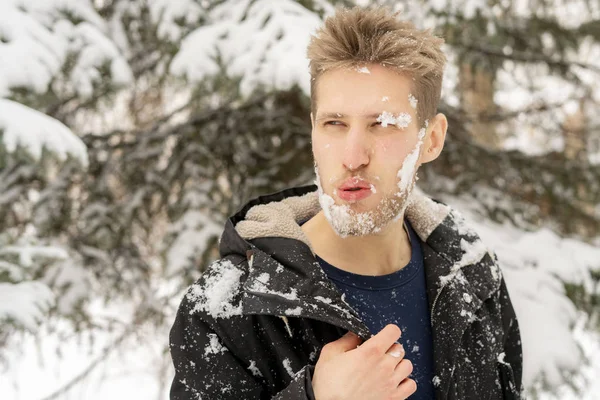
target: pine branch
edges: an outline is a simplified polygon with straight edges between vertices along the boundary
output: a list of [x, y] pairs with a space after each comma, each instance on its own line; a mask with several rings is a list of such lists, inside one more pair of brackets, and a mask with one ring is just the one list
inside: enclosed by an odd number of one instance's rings
[[478, 52], [486, 55], [510, 60], [528, 62], [542, 62], [554, 67], [567, 68], [574, 66], [577, 66], [600, 74], [600, 67], [590, 64], [574, 61], [563, 60], [550, 57], [543, 54], [513, 50], [510, 54], [506, 54], [501, 48], [489, 46], [477, 45], [470, 43], [455, 43], [454, 45], [470, 51]]

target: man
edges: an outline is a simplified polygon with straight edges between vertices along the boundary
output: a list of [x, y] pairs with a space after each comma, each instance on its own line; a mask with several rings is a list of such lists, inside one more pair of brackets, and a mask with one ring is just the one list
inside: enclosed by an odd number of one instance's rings
[[171, 332], [171, 352], [176, 372], [171, 391], [171, 399], [406, 399], [520, 399], [522, 359], [518, 325], [502, 275], [493, 256], [454, 210], [421, 194], [414, 188], [419, 165], [435, 160], [443, 149], [447, 125], [445, 116], [437, 113], [445, 58], [440, 48], [443, 41], [382, 9], [341, 10], [328, 19], [312, 39], [308, 49], [312, 79], [312, 141], [317, 185], [292, 189], [253, 200], [227, 221], [220, 245], [221, 259], [212, 264], [185, 296]]

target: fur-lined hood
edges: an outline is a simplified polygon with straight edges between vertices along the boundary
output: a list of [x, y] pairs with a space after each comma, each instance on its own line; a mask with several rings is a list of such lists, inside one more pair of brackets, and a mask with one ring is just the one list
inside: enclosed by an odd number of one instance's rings
[[[262, 237], [284, 237], [298, 240], [311, 247], [310, 243], [299, 224], [311, 218], [321, 210], [316, 189], [303, 195], [287, 197], [280, 201], [253, 205], [245, 215], [244, 219], [238, 222], [234, 229], [246, 240], [251, 240]], [[451, 210], [448, 206], [434, 201], [427, 197], [419, 190], [415, 189], [412, 193], [405, 214], [407, 218], [420, 238], [425, 241], [437, 226], [450, 214]]]

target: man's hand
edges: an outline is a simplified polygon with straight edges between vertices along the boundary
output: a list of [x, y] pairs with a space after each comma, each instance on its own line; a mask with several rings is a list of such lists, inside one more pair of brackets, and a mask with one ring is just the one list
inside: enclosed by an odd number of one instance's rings
[[336, 400], [340, 399], [349, 400], [401, 400], [405, 399], [416, 391], [416, 382], [408, 377], [413, 369], [412, 363], [408, 360], [403, 359], [405, 353], [401, 345], [396, 343], [401, 333], [399, 328], [395, 325], [388, 325], [378, 333], [360, 346], [361, 339], [353, 333], [349, 333], [336, 341], [328, 343], [323, 347], [315, 368], [312, 382], [316, 400]]

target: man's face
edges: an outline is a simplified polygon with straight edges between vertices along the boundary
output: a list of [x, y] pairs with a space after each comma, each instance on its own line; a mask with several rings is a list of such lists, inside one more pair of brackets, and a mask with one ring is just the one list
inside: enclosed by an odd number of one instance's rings
[[326, 72], [319, 79], [316, 90], [317, 107], [313, 116], [312, 145], [319, 188], [319, 198], [326, 217], [336, 232], [342, 237], [375, 234], [391, 222], [402, 216], [406, 207], [407, 200], [413, 188], [427, 127], [417, 125], [416, 102], [411, 91], [411, 79], [379, 65], [369, 64], [362, 68], [354, 69], [339, 69]]

